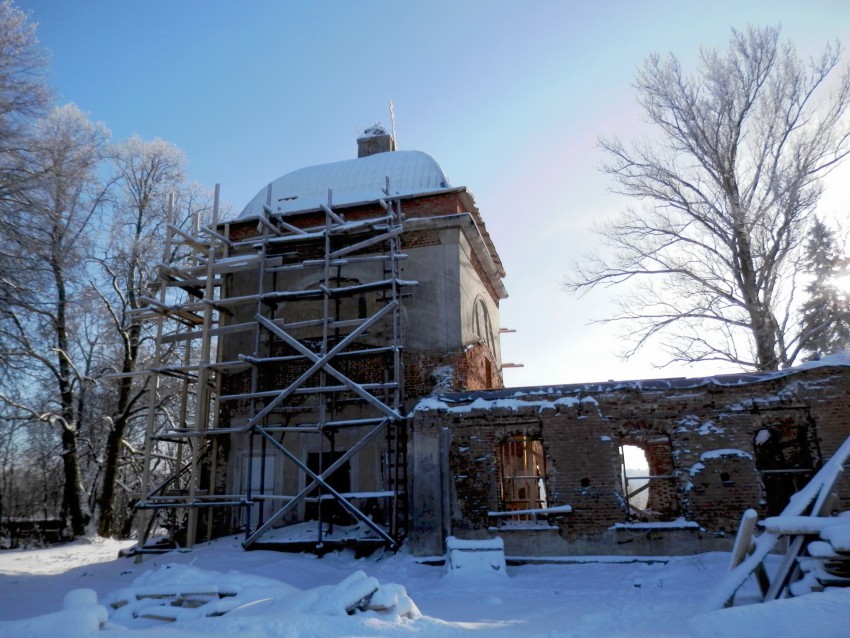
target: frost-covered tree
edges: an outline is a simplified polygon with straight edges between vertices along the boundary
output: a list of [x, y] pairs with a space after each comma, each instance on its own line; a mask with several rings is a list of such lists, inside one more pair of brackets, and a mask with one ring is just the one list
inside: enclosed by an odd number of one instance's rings
[[[26, 15], [9, 0], [2, 0], [0, 4], [0, 240], [15, 223], [14, 210], [17, 196], [33, 185], [36, 175], [26, 163], [26, 152], [33, 122], [47, 111], [49, 92], [44, 82], [46, 55], [38, 48], [34, 25], [29, 23]], [[27, 444], [25, 436], [29, 418], [13, 407], [0, 401], [0, 526], [6, 517], [29, 516], [36, 512], [29, 500], [30, 492], [27, 479], [21, 475], [29, 457], [21, 451]], [[12, 243], [0, 241], [0, 315], [18, 291], [19, 279], [14, 276], [19, 266]], [[0, 353], [0, 391], [8, 396], [20, 396], [26, 383], [18, 372]], [[0, 351], [5, 346], [0, 328]]]
[[0, 309], [0, 363], [16, 376], [16, 394], [9, 393], [9, 385], [0, 387], [0, 400], [16, 419], [28, 419], [33, 426], [52, 426], [58, 433], [63, 479], [62, 514], [72, 535], [83, 535], [89, 517], [80, 465], [79, 437], [84, 425], [81, 417], [87, 413], [86, 398], [92, 382], [90, 374], [98, 339], [84, 340], [78, 327], [87, 322], [90, 309], [84, 291], [90, 287], [87, 266], [95, 217], [106, 195], [106, 186], [97, 171], [107, 149], [108, 132], [103, 125], [91, 123], [77, 107], [70, 105], [56, 108], [35, 125], [26, 158], [27, 171], [38, 177], [11, 200], [14, 223], [0, 228], [0, 242], [14, 268], [4, 274], [5, 297]]
[[[16, 204], [16, 196], [32, 185], [36, 175], [26, 160], [26, 150], [29, 146], [28, 140], [33, 122], [45, 112], [49, 93], [44, 82], [46, 55], [38, 48], [34, 25], [28, 23], [26, 15], [9, 0], [1, 0], [0, 5], [0, 232], [14, 223], [14, 208]], [[17, 264], [6, 246], [0, 243], [0, 305], [2, 305], [12, 283], [6, 274], [15, 270]]]
[[850, 261], [843, 255], [834, 232], [819, 219], [815, 220], [809, 232], [806, 246], [805, 269], [813, 277], [805, 288], [808, 298], [803, 304], [801, 322], [802, 327], [801, 344], [810, 358], [818, 358], [822, 355], [850, 348], [850, 295], [845, 288], [837, 284], [837, 279], [848, 277]]
[[31, 123], [45, 112], [48, 102], [49, 92], [44, 82], [46, 55], [37, 45], [34, 25], [29, 23], [26, 15], [9, 0], [1, 0], [0, 5], [0, 206], [16, 193], [26, 188], [34, 177], [22, 160]]
[[[140, 482], [139, 423], [147, 406], [145, 375], [134, 375], [142, 361], [149, 332], [136, 313], [162, 255], [168, 194], [176, 193], [177, 225], [184, 225], [195, 211], [210, 204], [206, 189], [184, 183], [185, 158], [181, 150], [161, 140], [145, 141], [136, 136], [115, 147], [108, 146], [108, 131], [71, 105], [48, 110], [50, 94], [44, 82], [46, 55], [38, 48], [34, 27], [11, 0], [0, 0], [0, 460], [6, 459], [0, 472], [0, 515], [63, 517], [70, 535], [81, 535], [95, 509], [99, 510], [98, 527], [106, 535], [126, 528], [131, 513], [128, 505]], [[160, 409], [165, 413], [170, 398], [166, 390]]]
[[599, 229], [611, 252], [591, 255], [576, 265], [566, 287], [574, 292], [632, 281], [635, 290], [620, 300], [619, 310], [606, 321], [624, 321], [632, 344], [627, 356], [652, 340], [659, 342], [669, 362], [725, 361], [764, 371], [792, 364], [805, 346], [800, 334], [799, 301], [794, 295], [794, 279], [803, 257], [806, 231], [822, 191], [821, 179], [850, 152], [847, 111], [850, 100], [850, 72], [836, 72], [841, 55], [838, 45], [828, 45], [820, 56], [804, 62], [790, 44], [781, 42], [777, 28], [750, 28], [732, 33], [728, 51], [701, 50], [699, 70], [687, 74], [676, 57], [652, 55], [638, 72], [636, 83], [639, 104], [659, 135], [653, 142], [626, 144], [615, 138], [600, 142], [608, 160], [603, 170], [614, 179], [615, 190], [641, 200], [645, 205], [641, 210], [631, 209]]

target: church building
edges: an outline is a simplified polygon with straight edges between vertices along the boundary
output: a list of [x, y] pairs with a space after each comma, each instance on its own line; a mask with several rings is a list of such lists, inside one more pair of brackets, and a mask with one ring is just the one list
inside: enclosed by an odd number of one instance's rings
[[[229, 533], [244, 533], [244, 546], [326, 551], [340, 547], [397, 547], [405, 540], [415, 555], [443, 554], [446, 537], [503, 538], [509, 556], [624, 553], [669, 554], [728, 548], [743, 510], [753, 508], [763, 515], [778, 512], [845, 440], [850, 422], [850, 361], [835, 358], [782, 372], [532, 388], [503, 388], [499, 306], [507, 297], [505, 271], [471, 192], [464, 186], [453, 186], [435, 159], [423, 152], [396, 150], [393, 137], [377, 124], [358, 138], [358, 158], [294, 170], [263, 187], [236, 218], [190, 233], [173, 228], [165, 254], [181, 258], [160, 268], [159, 297], [148, 310], [160, 322], [154, 387], [165, 387], [165, 377], [182, 379], [180, 422], [162, 427], [149, 420], [145, 487], [138, 508], [154, 512], [144, 520], [142, 540], [167, 519], [185, 544]], [[169, 444], [178, 460], [169, 479], [156, 476], [157, 445]], [[846, 509], [850, 502], [850, 480], [844, 477], [836, 485], [834, 507]]]

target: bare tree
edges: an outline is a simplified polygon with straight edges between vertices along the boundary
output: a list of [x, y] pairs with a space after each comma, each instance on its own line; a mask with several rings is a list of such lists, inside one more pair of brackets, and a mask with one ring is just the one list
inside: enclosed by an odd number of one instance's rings
[[34, 25], [28, 23], [26, 15], [9, 0], [1, 0], [0, 5], [0, 204], [27, 187], [33, 177], [20, 160], [27, 146], [26, 141], [32, 121], [43, 114], [48, 102], [49, 92], [44, 82], [46, 55], [37, 45]]
[[[38, 46], [34, 25], [28, 23], [27, 16], [9, 0], [2, 0], [0, 4], [0, 238], [7, 237], [6, 231], [15, 223], [15, 203], [18, 196], [32, 186], [38, 177], [26, 162], [32, 123], [45, 112], [50, 94], [44, 82], [47, 56]], [[11, 517], [31, 517], [37, 514], [28, 500], [27, 469], [30, 460], [25, 451], [28, 439], [25, 435], [31, 420], [30, 415], [23, 415], [16, 407], [0, 403], [0, 458], [2, 465], [0, 472], [0, 524]], [[2, 343], [4, 309], [16, 294], [20, 278], [14, 276], [20, 264], [15, 257], [14, 245], [0, 240], [0, 350], [6, 351]], [[0, 391], [9, 396], [19, 396], [30, 381], [7, 358], [0, 354]], [[49, 472], [54, 468], [43, 466], [42, 471]]]
[[820, 56], [805, 63], [790, 44], [780, 42], [778, 28], [751, 28], [732, 32], [728, 53], [703, 49], [698, 73], [687, 75], [675, 57], [650, 56], [636, 76], [638, 101], [661, 136], [653, 143], [625, 144], [616, 138], [600, 141], [609, 161], [602, 170], [613, 177], [616, 191], [644, 201], [643, 210], [629, 210], [598, 229], [611, 249], [609, 256], [591, 255], [576, 265], [565, 286], [572, 292], [633, 281], [634, 292], [620, 299], [617, 313], [605, 321], [625, 321], [633, 344], [626, 357], [656, 337], [672, 362], [723, 361], [765, 371], [792, 364], [802, 348], [794, 287], [808, 222], [822, 192], [821, 179], [850, 152], [846, 113], [850, 98], [850, 73], [832, 74], [841, 59], [839, 45], [829, 45]]
[[81, 306], [81, 291], [87, 287], [86, 258], [94, 232], [92, 221], [102, 203], [107, 188], [97, 171], [105, 152], [108, 132], [102, 125], [92, 123], [73, 105], [57, 108], [37, 123], [28, 153], [27, 168], [38, 179], [15, 196], [14, 223], [3, 226], [0, 239], [15, 268], [4, 275], [6, 302], [0, 308], [0, 362], [19, 375], [19, 387], [27, 390], [21, 396], [0, 392], [0, 401], [18, 417], [27, 417], [34, 423], [54, 425], [60, 431], [63, 478], [62, 515], [74, 536], [83, 534], [88, 520], [79, 461], [78, 436], [82, 428], [81, 415], [86, 413], [86, 388], [92, 381], [87, 375], [88, 355], [80, 350], [73, 329], [74, 319], [90, 309]]
[[[0, 5], [0, 232], [14, 222], [15, 197], [32, 185], [36, 176], [25, 160], [32, 123], [45, 112], [49, 94], [44, 82], [46, 55], [38, 48], [34, 25], [28, 23], [26, 15], [9, 0], [1, 0]], [[17, 263], [6, 245], [0, 242], [0, 306], [4, 302], [10, 283], [5, 274], [15, 270]]]
[[109, 419], [110, 431], [107, 439], [102, 486], [100, 495], [98, 528], [101, 535], [111, 535], [114, 527], [114, 502], [121, 452], [125, 445], [124, 437], [131, 420], [143, 410], [145, 402], [140, 401], [146, 388], [146, 377], [131, 376], [137, 369], [144, 326], [138, 314], [146, 287], [153, 279], [153, 267], [160, 259], [168, 213], [167, 198], [182, 185], [186, 157], [178, 148], [160, 139], [147, 142], [135, 136], [117, 147], [114, 161], [117, 171], [119, 196], [113, 211], [112, 230], [106, 257], [100, 260], [112, 291], [101, 294], [118, 335], [117, 396]]

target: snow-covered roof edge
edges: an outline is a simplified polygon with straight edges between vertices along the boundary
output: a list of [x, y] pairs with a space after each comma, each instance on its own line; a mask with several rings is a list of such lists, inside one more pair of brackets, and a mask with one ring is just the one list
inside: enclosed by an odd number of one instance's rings
[[568, 403], [571, 396], [624, 390], [641, 391], [684, 390], [710, 386], [730, 387], [763, 383], [795, 375], [808, 370], [827, 367], [850, 367], [850, 353], [843, 352], [825, 356], [820, 359], [777, 371], [738, 373], [689, 378], [683, 377], [659, 379], [633, 380], [518, 387], [501, 389], [443, 393], [421, 399], [413, 408], [412, 412], [442, 409], [468, 411], [474, 408], [483, 409], [487, 407], [511, 407], [515, 401], [517, 406], [529, 406], [544, 403], [552, 403], [553, 398], [560, 397], [554, 403]]
[[433, 227], [443, 228], [452, 227], [458, 227], [470, 243], [477, 255], [487, 277], [500, 299], [505, 299], [509, 296], [502, 279], [506, 275], [494, 246], [487, 236], [482, 231], [482, 226], [479, 222], [480, 218], [470, 211], [459, 214], [412, 218], [405, 220], [405, 228], [412, 230]]

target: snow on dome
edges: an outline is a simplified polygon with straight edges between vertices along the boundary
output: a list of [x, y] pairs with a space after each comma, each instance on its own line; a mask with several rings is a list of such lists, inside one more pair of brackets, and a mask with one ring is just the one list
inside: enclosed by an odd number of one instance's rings
[[[298, 169], [271, 182], [271, 211], [289, 213], [316, 209], [328, 202], [328, 188], [332, 189], [334, 205], [345, 205], [378, 200], [385, 196], [383, 192], [388, 177], [392, 195], [408, 196], [452, 188], [442, 169], [433, 157], [421, 151], [395, 151], [375, 154], [365, 157]], [[258, 216], [267, 200], [269, 188], [263, 187], [239, 215], [240, 219]]]

